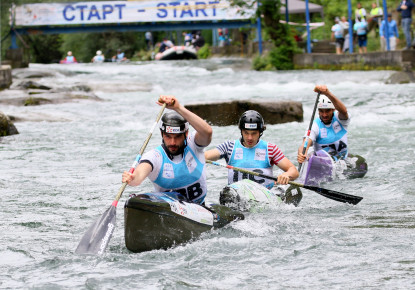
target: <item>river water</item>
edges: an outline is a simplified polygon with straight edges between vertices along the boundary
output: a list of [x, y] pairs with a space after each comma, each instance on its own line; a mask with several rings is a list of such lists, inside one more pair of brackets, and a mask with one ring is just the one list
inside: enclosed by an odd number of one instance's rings
[[[51, 76], [34, 81], [55, 87], [87, 84], [102, 101], [86, 100], [29, 107], [2, 105], [0, 110], [9, 115], [29, 118], [15, 124], [20, 134], [0, 139], [0, 238], [0, 288], [59, 289], [63, 288], [92, 289], [136, 288], [143, 289], [346, 289], [366, 288], [405, 289], [415, 288], [415, 214], [414, 147], [415, 117], [415, 84], [387, 85], [384, 81], [393, 73], [388, 71], [314, 71], [258, 72], [249, 70], [237, 59], [213, 59], [204, 61], [150, 62], [121, 64], [32, 65], [22, 72], [46, 71]], [[138, 188], [127, 187], [118, 207], [116, 229], [105, 254], [101, 256], [77, 256], [74, 251], [85, 231], [111, 204], [121, 184], [121, 173], [130, 167], [161, 108], [154, 103], [160, 94], [174, 94], [184, 104], [205, 101], [220, 101], [267, 98], [302, 101], [304, 110], [304, 121], [268, 126], [263, 139], [277, 144], [289, 159], [295, 163], [296, 152], [311, 116], [316, 95], [312, 90], [315, 84], [326, 84], [347, 106], [352, 118], [349, 133], [349, 151], [367, 158], [369, 170], [365, 178], [354, 180], [338, 180], [323, 187], [365, 197], [357, 206], [351, 206], [325, 198], [311, 191], [303, 190], [304, 196], [299, 206], [281, 205], [278, 209], [249, 215], [244, 220], [205, 234], [196, 241], [170, 249], [134, 254], [125, 249], [123, 227], [123, 204], [129, 193], [152, 192], [152, 185], [147, 181]], [[220, 189], [226, 184], [226, 169], [208, 166], [208, 201], [217, 202]], [[215, 127], [212, 146], [225, 140], [239, 137], [237, 126]], [[153, 148], [161, 142], [156, 130], [147, 148]]]

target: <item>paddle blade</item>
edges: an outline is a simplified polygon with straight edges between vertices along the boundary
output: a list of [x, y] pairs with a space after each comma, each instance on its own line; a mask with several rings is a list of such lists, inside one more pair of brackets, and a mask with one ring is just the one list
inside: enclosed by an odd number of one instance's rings
[[109, 242], [113, 232], [115, 228], [116, 216], [116, 207], [112, 204], [104, 213], [100, 218], [95, 221], [84, 235], [81, 240], [75, 252], [77, 254], [85, 254], [98, 255], [102, 254], [105, 250]]
[[304, 185], [303, 187], [314, 191], [318, 193], [323, 196], [333, 200], [345, 203], [349, 203], [355, 205], [359, 203], [363, 198], [363, 197], [351, 195], [327, 189], [317, 187]]

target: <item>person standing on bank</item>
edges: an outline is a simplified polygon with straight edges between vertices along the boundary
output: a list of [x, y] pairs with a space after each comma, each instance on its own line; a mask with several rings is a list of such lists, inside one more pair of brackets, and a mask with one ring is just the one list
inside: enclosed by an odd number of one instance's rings
[[150, 31], [146, 31], [148, 32], [145, 32], [145, 39], [147, 50], [149, 51], [153, 49], [153, 37], [151, 32]]
[[344, 16], [342, 16], [340, 21], [339, 24], [343, 27], [344, 37], [344, 42], [342, 51], [343, 53], [349, 50], [349, 40], [350, 38], [348, 33], [349, 31], [349, 23], [346, 17]]
[[335, 23], [332, 27], [331, 29], [332, 31], [332, 35], [331, 37], [333, 41], [335, 38], [336, 46], [336, 54], [341, 54], [343, 49], [344, 41], [345, 43], [344, 32], [344, 28], [342, 24], [340, 23], [340, 19], [339, 17], [335, 17]]
[[365, 8], [363, 8], [361, 3], [359, 2], [358, 2], [356, 7], [357, 7], [355, 11], [355, 22], [359, 22], [361, 20], [358, 20], [359, 16], [361, 19], [366, 19], [366, 13], [367, 15]]
[[383, 14], [383, 11], [381, 7], [377, 7], [377, 5], [374, 1], [372, 4], [372, 8], [370, 12], [370, 17], [368, 21], [368, 34], [373, 28], [375, 31], [375, 37], [376, 35], [376, 28], [378, 28], [379, 29]]
[[[391, 13], [388, 13], [388, 18], [387, 16], [388, 22], [388, 33], [390, 50], [392, 51], [396, 50], [397, 45], [399, 40], [399, 34], [396, 21], [392, 19], [392, 17]], [[379, 32], [381, 39], [381, 47], [382, 51], [386, 51], [387, 47], [386, 40], [387, 35], [386, 32], [386, 25], [385, 20], [382, 20]]]
[[[232, 166], [241, 168], [267, 175], [272, 176], [273, 164], [285, 171], [277, 177], [277, 184], [287, 185], [289, 181], [295, 180], [299, 175], [298, 171], [289, 159], [285, 157], [279, 148], [274, 144], [260, 140], [266, 128], [262, 116], [256, 111], [250, 110], [243, 113], [239, 120], [238, 126], [241, 132], [241, 138], [233, 141], [227, 141], [219, 145], [212, 149], [205, 152], [205, 159], [215, 161], [224, 157], [227, 164]], [[270, 189], [274, 186], [275, 181], [248, 175], [235, 170], [229, 169], [228, 174], [228, 185], [243, 179], [250, 179]]]
[[353, 27], [353, 30], [356, 31], [356, 32], [358, 39], [359, 53], [367, 53], [367, 33], [368, 27], [367, 23], [364, 18], [358, 17], [358, 22], [355, 23]]
[[[212, 136], [212, 129], [208, 123], [195, 114], [191, 112], [181, 105], [176, 97], [172, 96], [160, 96], [158, 103], [160, 105], [167, 103], [167, 108], [172, 110], [165, 113], [162, 118], [160, 124], [160, 128], [162, 139], [162, 144], [156, 148], [144, 154], [139, 164], [133, 174], [126, 171], [122, 174], [122, 182], [126, 182], [131, 186], [139, 186], [147, 176], [155, 186], [154, 187], [157, 192], [175, 191], [181, 194], [189, 201], [199, 204], [203, 204], [207, 193], [205, 167], [204, 148], [210, 144]], [[196, 131], [189, 134], [189, 123]]]
[[301, 163], [305, 162], [307, 157], [307, 153], [310, 146], [314, 145], [314, 151], [324, 150], [332, 156], [335, 160], [346, 158], [348, 153], [347, 138], [347, 128], [350, 122], [350, 115], [348, 114], [346, 106], [324, 85], [317, 85], [314, 89], [314, 91], [321, 94], [318, 103], [318, 109], [319, 117], [314, 120], [311, 130], [306, 150], [304, 154], [302, 153], [304, 146], [305, 138], [298, 150], [297, 161]]
[[402, 1], [401, 1], [397, 9], [398, 12], [401, 12], [402, 21], [402, 28], [405, 35], [406, 43], [406, 47], [403, 49], [410, 49], [411, 47], [411, 34], [412, 14], [412, 8], [414, 7], [414, 3], [410, 0], [404, 0]]

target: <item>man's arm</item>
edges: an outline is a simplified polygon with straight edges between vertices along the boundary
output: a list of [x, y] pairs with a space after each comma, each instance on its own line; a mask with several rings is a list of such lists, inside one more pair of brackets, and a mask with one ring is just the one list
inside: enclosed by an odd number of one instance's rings
[[309, 148], [313, 145], [313, 142], [311, 138], [308, 139], [307, 147], [305, 153], [303, 154], [304, 143], [305, 143], [307, 137], [305, 138], [304, 138], [302, 143], [300, 147], [298, 149], [297, 160], [299, 164], [303, 163], [306, 159]]
[[205, 158], [207, 160], [216, 161], [220, 159], [220, 155], [221, 155], [218, 149], [217, 148], [213, 148], [213, 149], [208, 150], [204, 152]]
[[122, 183], [126, 182], [131, 186], [137, 186], [141, 184], [145, 178], [149, 175], [152, 170], [152, 166], [148, 163], [147, 162], [143, 162], [138, 165], [133, 174], [127, 171], [124, 171], [122, 175]]
[[167, 104], [166, 108], [174, 110], [178, 113], [189, 122], [192, 127], [196, 130], [195, 141], [197, 145], [204, 147], [209, 145], [211, 141], [212, 137], [212, 129], [210, 125], [205, 121], [194, 113], [190, 111], [180, 104], [176, 97], [168, 95], [162, 95], [157, 103], [162, 106], [163, 102]]
[[379, 33], [380, 37], [384, 37], [384, 35], [383, 31], [385, 28], [385, 23], [386, 22], [382, 21], [379, 29]]
[[345, 105], [330, 91], [328, 90], [327, 86], [323, 85], [317, 85], [314, 90], [315, 92], [320, 93], [326, 96], [330, 99], [333, 104], [335, 108], [339, 113], [339, 118], [342, 120], [347, 120], [349, 116], [348, 115], [347, 109]]
[[288, 158], [285, 157], [276, 165], [285, 172], [281, 173], [278, 177], [277, 183], [282, 184], [288, 184], [289, 181], [295, 180], [299, 176], [299, 172], [293, 164]]
[[[309, 137], [308, 137], [307, 136], [303, 138], [303, 141], [301, 145], [298, 149], [297, 160], [300, 164], [304, 162], [305, 162], [310, 147], [313, 146], [314, 143], [317, 139], [317, 137], [319, 133], [319, 128], [316, 122], [314, 120], [313, 122]], [[306, 143], [307, 138], [308, 138], [307, 148], [304, 154], [302, 154], [304, 146], [305, 141]]]

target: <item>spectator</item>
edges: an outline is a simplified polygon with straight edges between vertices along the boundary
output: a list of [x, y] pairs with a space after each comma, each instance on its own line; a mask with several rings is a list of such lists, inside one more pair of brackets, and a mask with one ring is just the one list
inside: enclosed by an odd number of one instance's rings
[[182, 34], [184, 38], [184, 45], [186, 46], [190, 46], [192, 43], [193, 35], [191, 33], [183, 32]]
[[218, 29], [219, 41], [219, 47], [224, 47], [225, 45], [226, 39], [223, 33], [222, 29]]
[[340, 20], [339, 17], [335, 17], [335, 24], [331, 27], [332, 35], [331, 37], [333, 41], [335, 38], [336, 46], [336, 54], [341, 54], [342, 52], [343, 45], [345, 40], [344, 37], [344, 27], [340, 24]]
[[341, 24], [343, 26], [344, 36], [345, 41], [344, 42], [342, 51], [343, 53], [349, 50], [349, 39], [350, 37], [348, 33], [349, 31], [349, 23], [345, 16], [342, 16], [339, 24]]
[[369, 32], [373, 29], [375, 29], [375, 36], [376, 34], [376, 29], [379, 29], [381, 20], [382, 20], [383, 12], [382, 8], [378, 7], [377, 8], [377, 4], [373, 2], [372, 4], [372, 8], [370, 12], [370, 17], [368, 23], [369, 26], [368, 31]]
[[406, 41], [406, 47], [403, 49], [410, 49], [411, 47], [411, 36], [412, 10], [413, 6], [414, 8], [414, 3], [410, 0], [405, 0], [401, 1], [397, 9], [398, 12], [401, 12], [402, 20], [402, 26]]
[[353, 29], [355, 31], [356, 31], [358, 39], [359, 53], [366, 53], [367, 51], [367, 22], [363, 19], [365, 18], [358, 17], [358, 21], [354, 24]]
[[[388, 32], [390, 51], [396, 50], [396, 47], [399, 40], [399, 35], [396, 21], [392, 19], [392, 17], [391, 13], [388, 13], [388, 18], [387, 16], [388, 22]], [[381, 24], [379, 32], [381, 40], [381, 48], [384, 52], [387, 48], [386, 41], [386, 23], [384, 19], [381, 23]]]
[[145, 34], [145, 38], [147, 49], [148, 50], [152, 50], [153, 48], [153, 37], [151, 32], [149, 31], [148, 30]]
[[355, 11], [355, 22], [359, 22], [358, 18], [360, 17], [360, 19], [364, 19], [365, 21], [366, 17], [366, 12], [365, 7], [364, 9], [359, 1], [357, 4], [357, 9]]

